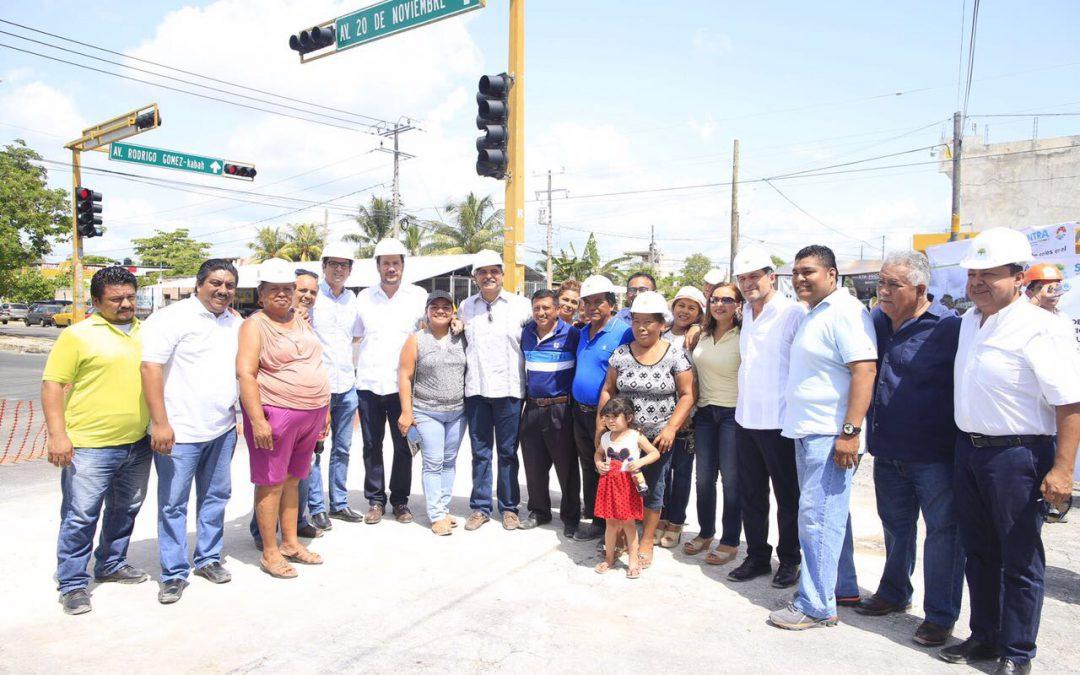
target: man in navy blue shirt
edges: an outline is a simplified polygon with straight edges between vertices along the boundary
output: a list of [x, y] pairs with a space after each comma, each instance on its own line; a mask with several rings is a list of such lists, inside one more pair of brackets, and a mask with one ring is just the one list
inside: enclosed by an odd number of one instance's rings
[[581, 330], [572, 389], [573, 401], [573, 426], [574, 440], [581, 468], [584, 510], [583, 517], [593, 522], [579, 526], [575, 539], [581, 541], [597, 539], [605, 532], [604, 519], [594, 517], [595, 498], [599, 479], [594, 460], [595, 451], [596, 409], [607, 373], [610, 357], [616, 348], [633, 340], [632, 332], [628, 324], [611, 315], [616, 302], [616, 288], [608, 278], [601, 275], [592, 275], [582, 283], [580, 316], [587, 323]]
[[573, 440], [572, 417], [569, 398], [574, 377], [576, 357], [580, 333], [578, 329], [559, 318], [557, 293], [542, 288], [531, 296], [533, 319], [523, 326], [521, 341], [526, 373], [526, 400], [520, 423], [519, 434], [526, 477], [529, 517], [521, 522], [519, 529], [528, 529], [552, 521], [551, 502], [548, 488], [550, 469], [554, 465], [561, 492], [560, 513], [565, 536], [572, 537], [577, 531], [581, 513], [579, 492], [580, 479]]
[[923, 556], [925, 621], [916, 630], [913, 641], [928, 646], [945, 644], [959, 615], [963, 588], [964, 558], [953, 508], [954, 449], [957, 433], [953, 411], [953, 366], [959, 338], [960, 320], [952, 311], [936, 309], [926, 295], [931, 268], [925, 256], [914, 251], [891, 254], [883, 264], [878, 283], [879, 304], [872, 314], [878, 345], [878, 371], [871, 408], [868, 413], [868, 448], [874, 456], [874, 477], [877, 506], [885, 534], [886, 565], [876, 593], [862, 600], [855, 610], [864, 615], [879, 616], [909, 609], [913, 591], [910, 579], [915, 566], [917, 521], [921, 510], [926, 526]]

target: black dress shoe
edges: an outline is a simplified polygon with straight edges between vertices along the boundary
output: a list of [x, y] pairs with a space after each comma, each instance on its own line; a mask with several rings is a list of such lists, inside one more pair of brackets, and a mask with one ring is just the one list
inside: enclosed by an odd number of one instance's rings
[[529, 516], [525, 519], [521, 520], [519, 524], [519, 529], [525, 530], [534, 528], [545, 525], [551, 522], [552, 518], [550, 515], [546, 515], [535, 512], [530, 512]]
[[222, 584], [230, 582], [232, 579], [231, 573], [219, 562], [213, 562], [209, 564], [198, 568], [194, 572], [195, 575], [202, 577], [215, 584]]
[[72, 615], [76, 615], [90, 612], [92, 608], [89, 594], [85, 588], [80, 588], [61, 595], [59, 599], [65, 613]]
[[328, 517], [341, 520], [352, 523], [356, 523], [361, 521], [365, 518], [353, 510], [347, 506], [340, 510], [330, 512]]
[[895, 604], [887, 601], [875, 594], [859, 601], [855, 607], [855, 611], [860, 614], [868, 616], [883, 616], [892, 613], [902, 613], [906, 611], [911, 607], [910, 603]]
[[794, 564], [780, 563], [776, 573], [773, 577], [771, 584], [774, 588], [788, 588], [797, 584], [800, 576], [800, 564]]
[[569, 539], [574, 538], [577, 531], [578, 531], [579, 525], [578, 523], [568, 523], [563, 526], [563, 536]]
[[913, 637], [913, 641], [924, 646], [940, 646], [946, 643], [949, 638], [952, 634], [952, 628], [943, 626], [930, 621], [923, 621], [916, 631]]
[[312, 523], [315, 527], [321, 530], [331, 530], [333, 526], [329, 518], [325, 512], [322, 512], [315, 514], [311, 517]]
[[960, 643], [940, 650], [938, 654], [941, 659], [950, 663], [963, 664], [989, 660], [997, 658], [997, 652], [994, 647], [980, 642], [972, 636]]
[[727, 576], [730, 581], [742, 582], [751, 580], [757, 577], [767, 575], [772, 573], [771, 563], [767, 561], [757, 561], [747, 557], [741, 564], [730, 572]]
[[604, 534], [604, 528], [594, 522], [590, 522], [588, 523], [580, 524], [574, 536], [575, 541], [588, 541], [596, 539], [600, 537]]
[[309, 523], [304, 523], [298, 526], [297, 531], [298, 536], [311, 539], [321, 537], [322, 535], [322, 530]]
[[1011, 659], [1004, 658], [999, 661], [998, 667], [994, 670], [994, 675], [1015, 675], [1013, 674], [1024, 675], [1030, 673], [1031, 669], [1031, 665], [1030, 661], [1024, 662], [1017, 662]]
[[160, 604], [172, 604], [178, 601], [182, 596], [184, 590], [188, 584], [187, 580], [179, 579], [174, 579], [162, 583], [158, 595], [158, 600]]
[[138, 584], [146, 581], [150, 578], [147, 573], [128, 564], [125, 564], [110, 574], [103, 576], [95, 576], [95, 580], [99, 583], [105, 583], [112, 582], [124, 584]]

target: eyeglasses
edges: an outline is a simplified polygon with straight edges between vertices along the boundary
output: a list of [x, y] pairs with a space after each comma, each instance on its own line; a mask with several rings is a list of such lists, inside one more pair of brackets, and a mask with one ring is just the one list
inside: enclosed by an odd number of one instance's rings
[[638, 286], [636, 287], [627, 287], [627, 291], [630, 292], [640, 293], [647, 292], [652, 290], [652, 288], [643, 286]]
[[727, 306], [739, 304], [735, 298], [724, 296], [722, 297], [714, 297], [710, 298], [709, 303], [712, 305], [722, 304]]
[[340, 270], [346, 270], [351, 269], [352, 263], [351, 261], [338, 261], [328, 260], [323, 264], [328, 268]]
[[900, 289], [906, 286], [903, 284], [891, 281], [887, 281], [879, 279], [877, 282], [877, 287], [880, 289], [886, 289], [892, 292]]

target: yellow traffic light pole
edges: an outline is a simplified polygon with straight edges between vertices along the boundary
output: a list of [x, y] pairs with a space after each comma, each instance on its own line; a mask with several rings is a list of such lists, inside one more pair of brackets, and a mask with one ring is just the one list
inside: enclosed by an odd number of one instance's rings
[[72, 233], [73, 250], [72, 257], [72, 313], [71, 324], [81, 321], [85, 315], [85, 302], [83, 294], [83, 268], [82, 264], [83, 250], [83, 242], [79, 232], [78, 213], [77, 205], [78, 199], [77, 192], [81, 182], [81, 151], [73, 146], [72, 151], [72, 224], [73, 228]]
[[508, 121], [508, 170], [505, 182], [504, 219], [504, 288], [511, 292], [521, 292], [524, 287], [524, 266], [518, 259], [518, 246], [524, 242], [524, 182], [525, 62], [525, 0], [510, 0], [509, 20], [509, 73], [513, 82], [508, 99], [509, 116]]

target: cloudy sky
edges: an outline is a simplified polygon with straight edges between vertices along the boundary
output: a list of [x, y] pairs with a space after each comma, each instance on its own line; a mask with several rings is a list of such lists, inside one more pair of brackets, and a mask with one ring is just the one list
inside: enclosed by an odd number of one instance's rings
[[[912, 232], [941, 231], [949, 225], [949, 181], [936, 167], [931, 148], [950, 132], [961, 79], [961, 11], [969, 32], [972, 0], [929, 0], [898, 3], [764, 1], [660, 2], [529, 0], [527, 12], [527, 261], [537, 258], [544, 241], [535, 192], [545, 187], [547, 169], [570, 197], [554, 201], [557, 247], [582, 246], [590, 231], [596, 232], [605, 257], [644, 247], [653, 226], [662, 252], [676, 259], [702, 251], [719, 263], [728, 257], [732, 140], [741, 139], [740, 204], [743, 243], [760, 240], [786, 260], [803, 243], [826, 243], [849, 259], [906, 246]], [[393, 164], [367, 123], [413, 118], [421, 129], [402, 135], [402, 149], [417, 156], [401, 165], [404, 208], [422, 218], [435, 218], [436, 208], [473, 190], [502, 202], [502, 183], [474, 175], [475, 95], [477, 76], [506, 69], [508, 0], [488, 0], [487, 8], [303, 65], [286, 45], [291, 32], [369, 4], [363, 0], [223, 0], [195, 2], [37, 0], [0, 5], [0, 18], [62, 36], [58, 38], [0, 23], [0, 144], [21, 137], [48, 160], [68, 161], [63, 145], [88, 125], [156, 100], [165, 125], [136, 139], [141, 144], [253, 162], [260, 170], [254, 183], [112, 162], [103, 154], [90, 153], [84, 165], [173, 181], [166, 186], [115, 175], [86, 176], [83, 181], [105, 194], [106, 236], [88, 241], [87, 250], [119, 258], [131, 254], [130, 240], [158, 229], [187, 228], [221, 254], [243, 254], [255, 226], [329, 220], [332, 240], [356, 227], [347, 215], [373, 195], [388, 196]], [[995, 142], [1032, 137], [1032, 118], [979, 118], [979, 114], [1080, 111], [1080, 60], [1075, 47], [1080, 4], [1070, 0], [1035, 2], [985, 2], [980, 10], [969, 109], [974, 132]], [[1039, 137], [1080, 133], [1080, 116], [1041, 117]], [[884, 159], [824, 170], [825, 176], [770, 178], [886, 155]], [[183, 83], [56, 49], [40, 42], [181, 79]], [[12, 47], [143, 80], [128, 80], [7, 48]], [[127, 59], [136, 57], [222, 80], [225, 84]], [[70, 188], [70, 173], [50, 164], [50, 183]], [[122, 57], [64, 40], [70, 38], [118, 52]], [[150, 82], [198, 93], [204, 98], [155, 86]], [[261, 99], [239, 98], [195, 83]], [[272, 110], [278, 114], [244, 108], [226, 101]]]

